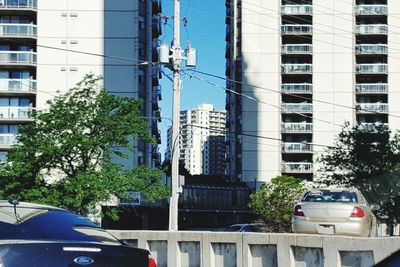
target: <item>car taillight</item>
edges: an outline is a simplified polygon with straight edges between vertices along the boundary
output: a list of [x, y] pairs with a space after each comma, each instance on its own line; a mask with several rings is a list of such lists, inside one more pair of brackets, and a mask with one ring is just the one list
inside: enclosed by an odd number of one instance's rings
[[294, 208], [293, 214], [297, 216], [303, 216], [303, 217], [305, 216], [303, 211], [300, 205], [296, 205]]
[[148, 267], [157, 267], [155, 260], [153, 258], [149, 258], [149, 263]]
[[364, 211], [360, 208], [361, 207], [355, 206], [352, 211], [350, 217], [355, 218], [361, 218], [365, 216], [365, 215]]

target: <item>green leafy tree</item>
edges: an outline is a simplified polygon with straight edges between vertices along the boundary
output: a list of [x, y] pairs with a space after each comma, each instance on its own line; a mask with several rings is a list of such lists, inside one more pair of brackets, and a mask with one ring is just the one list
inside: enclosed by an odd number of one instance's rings
[[140, 108], [141, 102], [132, 98], [120, 97], [110, 94], [101, 86], [101, 78], [90, 73], [79, 83], [66, 94], [48, 101], [49, 110], [37, 111], [32, 114], [33, 123], [19, 128], [18, 143], [8, 153], [8, 163], [1, 165], [0, 176], [3, 185], [0, 190], [0, 197], [4, 198], [15, 197], [21, 200], [48, 204], [63, 207], [85, 215], [92, 211], [99, 202], [108, 200], [111, 195], [122, 198], [126, 197], [128, 191], [141, 191], [149, 201], [167, 197], [169, 192], [160, 179], [160, 172], [143, 166], [133, 169], [126, 169], [115, 161], [127, 159], [127, 155], [122, 151], [132, 150], [132, 135], [143, 141], [154, 142], [147, 128], [147, 120], [140, 115]]
[[377, 213], [379, 219], [384, 222], [389, 223], [394, 223], [399, 222], [400, 216], [399, 206], [400, 174], [400, 137], [398, 133], [392, 133], [386, 125], [382, 124], [377, 124], [366, 126], [358, 125], [351, 127], [347, 122], [339, 134], [333, 146], [325, 150], [318, 160], [321, 165], [319, 171], [321, 183], [329, 185], [334, 185], [350, 187], [354, 187], [360, 190], [370, 203], [375, 203], [380, 204], [381, 208]]
[[261, 186], [260, 190], [250, 195], [249, 207], [257, 214], [265, 225], [267, 231], [276, 232], [291, 232], [291, 218], [294, 204], [305, 190], [305, 187], [301, 181], [291, 176], [276, 176], [278, 177], [272, 178], [270, 182]]

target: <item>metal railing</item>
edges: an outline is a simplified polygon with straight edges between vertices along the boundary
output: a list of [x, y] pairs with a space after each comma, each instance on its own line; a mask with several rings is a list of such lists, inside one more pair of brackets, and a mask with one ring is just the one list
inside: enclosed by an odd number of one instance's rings
[[287, 45], [282, 45], [282, 53], [285, 54], [308, 54], [312, 53], [313, 49], [313, 48], [312, 44], [285, 44]]
[[389, 109], [387, 108], [389, 107], [387, 103], [357, 103], [356, 106], [356, 110], [359, 112], [378, 112], [387, 113]]
[[291, 24], [286, 24], [288, 25], [282, 25], [281, 28], [281, 33], [284, 34], [300, 34], [298, 35], [305, 34], [312, 34], [312, 25]]
[[282, 112], [292, 112], [307, 113], [311, 113], [313, 110], [313, 104], [311, 103], [282, 103], [281, 108], [282, 106]]
[[313, 151], [313, 147], [312, 144], [299, 142], [285, 142], [283, 143], [282, 144], [282, 152], [294, 152], [292, 153], [301, 152], [311, 152]]
[[0, 134], [0, 145], [10, 146], [16, 143], [16, 135], [14, 134]]
[[363, 25], [356, 25], [355, 30], [356, 33], [359, 34], [387, 34], [388, 32], [388, 25], [384, 24], [365, 24]]
[[364, 127], [364, 128], [368, 130], [372, 130], [376, 129], [376, 126], [379, 125], [383, 125], [388, 126], [388, 123], [375, 123], [377, 122], [371, 123], [365, 122], [361, 122], [360, 125]]
[[5, 106], [1, 107], [0, 108], [0, 119], [28, 119], [30, 118], [29, 114], [35, 109], [31, 107], [17, 107], [11, 106], [3, 107]]
[[312, 64], [282, 64], [281, 69], [282, 73], [291, 74], [311, 74], [312, 72]]
[[312, 91], [313, 85], [308, 83], [287, 83], [281, 85], [281, 89], [283, 93], [312, 93]]
[[365, 83], [361, 84], [356, 84], [356, 92], [359, 93], [387, 93], [388, 91], [388, 84], [384, 83], [375, 83], [377, 84], [372, 83], [370, 84]]
[[355, 70], [358, 73], [379, 73], [377, 74], [383, 73], [387, 73], [388, 71], [388, 64], [384, 63], [374, 63], [372, 64], [357, 64]]
[[37, 26], [32, 24], [17, 24], [1, 23], [0, 26], [0, 37], [5, 36], [9, 37], [11, 36], [24, 37], [28, 38], [37, 37]]
[[312, 173], [313, 171], [313, 163], [292, 162], [283, 162], [281, 166], [281, 171], [284, 173]]
[[387, 15], [388, 13], [388, 9], [387, 5], [357, 5], [355, 8], [355, 13], [358, 15], [379, 15], [379, 14], [383, 15]]
[[285, 133], [312, 133], [313, 129], [313, 124], [311, 123], [299, 122], [301, 123], [287, 123], [287, 122], [281, 124], [281, 131]]
[[313, 11], [313, 9], [312, 5], [283, 5], [281, 8], [281, 13], [285, 15], [311, 15]]
[[9, 91], [13, 92], [17, 91], [22, 92], [36, 92], [37, 88], [37, 84], [36, 80], [26, 79], [0, 79], [0, 92], [5, 91]]
[[35, 52], [15, 51], [0, 51], [0, 63], [3, 64], [14, 64], [29, 65], [33, 65], [37, 64], [37, 53]]
[[355, 46], [355, 50], [357, 54], [387, 54], [388, 52], [388, 46], [385, 44], [360, 44]]

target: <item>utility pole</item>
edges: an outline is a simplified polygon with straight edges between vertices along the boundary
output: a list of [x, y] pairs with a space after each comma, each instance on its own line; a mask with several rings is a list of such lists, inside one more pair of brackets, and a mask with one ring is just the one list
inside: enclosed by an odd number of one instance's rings
[[179, 149], [180, 151], [179, 142], [180, 116], [180, 88], [181, 84], [180, 75], [181, 52], [180, 41], [180, 0], [174, 0], [174, 31], [172, 52], [173, 88], [173, 111], [172, 144], [171, 188], [172, 194], [170, 199], [169, 226], [170, 231], [178, 231], [178, 203], [179, 195], [178, 191], [179, 171]]

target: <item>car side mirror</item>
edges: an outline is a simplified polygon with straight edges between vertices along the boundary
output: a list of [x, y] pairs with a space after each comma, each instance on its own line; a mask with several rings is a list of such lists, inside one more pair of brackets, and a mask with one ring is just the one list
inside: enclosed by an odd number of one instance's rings
[[375, 203], [372, 203], [370, 206], [371, 210], [376, 211], [380, 209], [380, 205]]

